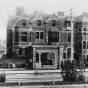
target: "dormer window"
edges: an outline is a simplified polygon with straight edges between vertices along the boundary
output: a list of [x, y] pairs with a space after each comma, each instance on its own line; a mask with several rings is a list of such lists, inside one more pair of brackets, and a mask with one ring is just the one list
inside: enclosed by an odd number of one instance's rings
[[37, 20], [37, 26], [41, 26], [41, 20]]
[[52, 20], [52, 26], [55, 26], [55, 20]]
[[68, 21], [67, 23], [67, 27], [71, 27], [71, 21]]
[[26, 26], [26, 19], [23, 19], [22, 21], [22, 25], [25, 26]]

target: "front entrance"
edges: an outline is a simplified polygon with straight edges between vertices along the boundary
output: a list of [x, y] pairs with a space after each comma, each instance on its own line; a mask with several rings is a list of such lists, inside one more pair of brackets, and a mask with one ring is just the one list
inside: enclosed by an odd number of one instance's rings
[[36, 69], [41, 69], [41, 57], [39, 53], [37, 51], [36, 56]]
[[36, 45], [38, 46], [33, 46], [33, 69], [58, 69], [59, 68], [60, 70], [60, 64], [62, 60], [63, 54], [62, 55], [63, 51], [63, 47], [61, 46], [62, 47], [54, 46], [40, 46]]
[[56, 68], [57, 62], [56, 63], [57, 57], [57, 53], [53, 52], [42, 52], [44, 51], [40, 52], [42, 53], [36, 52], [36, 69], [52, 69]]
[[41, 56], [42, 60], [41, 58], [41, 64], [44, 65], [54, 65], [55, 58], [55, 54], [53, 53], [42, 53]]

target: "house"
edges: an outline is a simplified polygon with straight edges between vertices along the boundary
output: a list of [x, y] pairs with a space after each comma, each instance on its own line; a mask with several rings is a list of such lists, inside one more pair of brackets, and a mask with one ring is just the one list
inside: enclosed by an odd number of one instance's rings
[[[55, 13], [50, 14], [46, 14], [41, 12], [37, 12], [33, 14], [26, 14], [23, 8], [17, 8], [16, 10], [16, 14], [13, 16], [9, 17], [7, 25], [7, 58], [17, 59], [32, 60], [33, 65], [33, 69], [60, 69], [60, 65], [62, 60], [67, 59], [79, 59], [79, 54], [82, 56], [82, 53], [78, 53], [79, 52], [84, 52], [80, 47], [78, 42], [82, 42], [83, 40], [83, 38], [80, 38], [78, 34], [79, 34], [79, 30], [78, 32], [79, 28], [81, 32], [82, 32], [82, 21], [80, 24], [80, 19], [83, 19], [79, 16], [73, 16], [73, 23], [71, 19], [69, 19], [69, 15], [67, 16], [64, 15], [64, 12], [58, 12], [57, 16]], [[81, 25], [81, 30], [79, 27], [79, 25]], [[84, 19], [85, 21], [85, 18]], [[82, 51], [79, 51], [80, 50]]]

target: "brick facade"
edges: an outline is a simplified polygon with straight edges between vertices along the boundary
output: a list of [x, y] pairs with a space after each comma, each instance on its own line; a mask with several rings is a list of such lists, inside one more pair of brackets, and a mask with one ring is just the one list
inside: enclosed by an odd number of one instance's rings
[[[35, 14], [29, 15], [31, 14], [26, 14], [25, 12], [21, 12], [23, 13], [19, 16], [13, 16], [13, 18], [8, 21], [7, 29], [7, 54], [8, 58], [14, 58], [20, 59], [18, 58], [30, 59], [28, 60], [32, 59], [33, 63], [33, 69], [56, 69], [60, 68], [60, 66], [61, 60], [66, 59], [71, 59], [71, 44], [73, 43], [73, 53], [74, 59], [79, 59], [79, 53], [80, 54], [82, 58], [82, 53], [88, 52], [86, 51], [88, 50], [83, 50], [82, 52], [82, 44], [80, 48], [78, 43], [79, 39], [81, 42], [85, 40], [85, 38], [87, 42], [87, 40], [86, 36], [82, 35], [82, 29], [79, 36], [79, 32], [78, 29], [79, 27], [83, 28], [83, 25], [86, 25], [87, 27], [87, 23], [85, 22], [80, 22], [81, 17], [79, 16], [73, 17], [74, 23], [71, 23], [71, 21], [68, 21], [68, 19], [69, 16], [62, 15], [64, 16], [57, 16], [53, 13], [54, 14], [45, 14], [38, 12]], [[73, 31], [73, 42], [71, 40], [71, 35]], [[73, 30], [71, 33], [71, 29], [72, 31], [71, 25], [73, 24]], [[43, 63], [42, 57], [46, 62]], [[81, 36], [82, 36], [82, 38], [78, 37]], [[8, 53], [12, 53], [11, 55], [9, 54]], [[77, 56], [78, 58], [76, 58]]]

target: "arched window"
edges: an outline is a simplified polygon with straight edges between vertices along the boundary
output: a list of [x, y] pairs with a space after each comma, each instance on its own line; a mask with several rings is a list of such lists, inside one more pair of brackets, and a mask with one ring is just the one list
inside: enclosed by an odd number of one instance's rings
[[67, 51], [67, 59], [70, 59], [71, 57], [71, 48], [68, 48]]
[[83, 49], [86, 49], [86, 41], [83, 41]]

